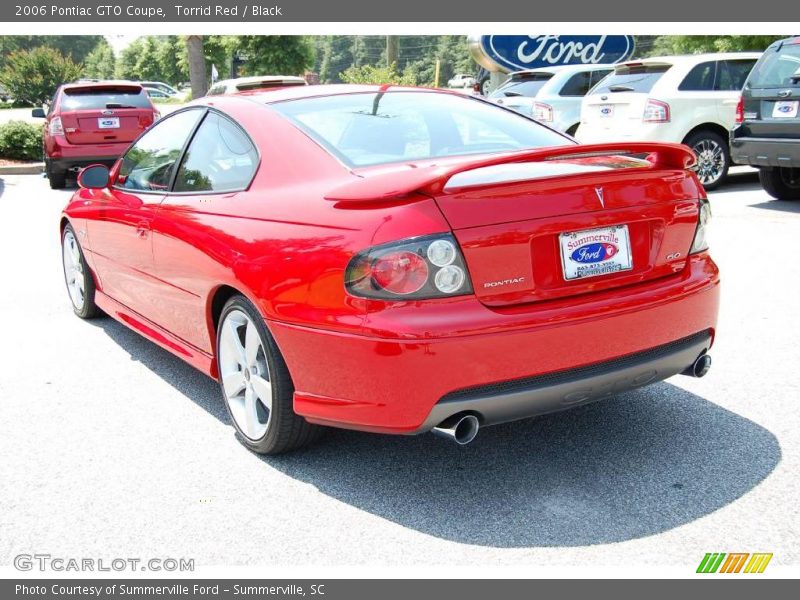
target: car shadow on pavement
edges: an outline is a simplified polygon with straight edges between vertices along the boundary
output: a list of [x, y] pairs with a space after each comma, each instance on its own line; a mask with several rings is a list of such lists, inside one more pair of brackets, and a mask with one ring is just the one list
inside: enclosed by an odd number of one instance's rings
[[[623, 541], [653, 535], [699, 519], [737, 500], [764, 480], [781, 460], [781, 449], [775, 436], [759, 425], [670, 383], [660, 383], [616, 398], [552, 415], [482, 429], [474, 442], [462, 448], [432, 435], [388, 436], [330, 429], [316, 445], [293, 454], [274, 457], [258, 457], [268, 466], [316, 487], [321, 493], [385, 519], [429, 535], [466, 544], [511, 548], [581, 546]], [[216, 418], [229, 421], [216, 383], [111, 319], [96, 322], [130, 354]]]
[[793, 213], [800, 213], [800, 201], [771, 200], [769, 201], [751, 205], [752, 208], [756, 208]]

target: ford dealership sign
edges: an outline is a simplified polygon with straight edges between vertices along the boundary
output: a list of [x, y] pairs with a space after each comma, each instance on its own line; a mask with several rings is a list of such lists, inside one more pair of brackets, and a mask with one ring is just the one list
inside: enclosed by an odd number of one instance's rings
[[630, 58], [634, 50], [634, 36], [618, 35], [586, 35], [578, 36], [556, 35], [485, 35], [470, 38], [470, 47], [475, 60], [490, 71], [501, 71], [508, 72], [534, 68], [581, 64], [605, 64], [622, 62]]

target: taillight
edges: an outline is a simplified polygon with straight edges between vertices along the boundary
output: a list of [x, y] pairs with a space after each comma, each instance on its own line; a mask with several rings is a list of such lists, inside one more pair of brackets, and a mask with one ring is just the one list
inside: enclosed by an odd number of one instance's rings
[[644, 122], [660, 123], [669, 122], [670, 120], [670, 108], [668, 104], [664, 102], [652, 99], [648, 99], [644, 109], [643, 118]]
[[704, 251], [708, 249], [707, 232], [707, 227], [711, 217], [711, 209], [709, 201], [705, 198], [701, 198], [699, 206], [698, 223], [692, 245], [690, 249], [690, 253], [696, 253]]
[[538, 102], [534, 102], [532, 109], [532, 115], [535, 120], [539, 121], [548, 122], [552, 122], [553, 118], [553, 107], [547, 104]]
[[735, 119], [735, 123], [739, 124], [744, 122], [744, 99], [741, 95], [736, 106]]
[[463, 258], [455, 240], [451, 234], [436, 234], [377, 246], [359, 253], [350, 260], [345, 273], [345, 285], [347, 292], [355, 296], [378, 299], [395, 300], [435, 298], [456, 296], [471, 293], [472, 289]]
[[48, 132], [50, 136], [57, 135], [64, 135], [64, 131], [61, 118], [59, 117], [55, 117], [50, 120], [48, 127]]

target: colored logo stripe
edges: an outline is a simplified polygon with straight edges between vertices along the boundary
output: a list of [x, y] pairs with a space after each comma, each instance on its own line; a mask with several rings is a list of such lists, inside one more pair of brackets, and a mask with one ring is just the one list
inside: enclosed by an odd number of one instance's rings
[[697, 573], [741, 573], [744, 566], [744, 573], [763, 573], [773, 556], [773, 553], [756, 553], [752, 554], [746, 553], [706, 553], [696, 570]]

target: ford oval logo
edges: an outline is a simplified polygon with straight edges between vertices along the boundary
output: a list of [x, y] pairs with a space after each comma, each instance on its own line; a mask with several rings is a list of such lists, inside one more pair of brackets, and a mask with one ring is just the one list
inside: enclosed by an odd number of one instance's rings
[[780, 106], [778, 109], [779, 112], [786, 113], [792, 112], [794, 109], [794, 107], [789, 105], [783, 105], [785, 106]]
[[485, 35], [471, 39], [471, 49], [478, 62], [486, 66], [487, 61], [504, 71], [515, 71], [533, 68], [583, 64], [588, 65], [618, 63], [628, 59], [634, 52], [634, 36], [619, 35]]
[[608, 115], [612, 112], [610, 107], [605, 107], [601, 109], [601, 113], [605, 115]]
[[570, 256], [573, 261], [580, 263], [598, 263], [609, 259], [618, 253], [618, 249], [613, 243], [590, 243], [579, 247], [572, 252]]

